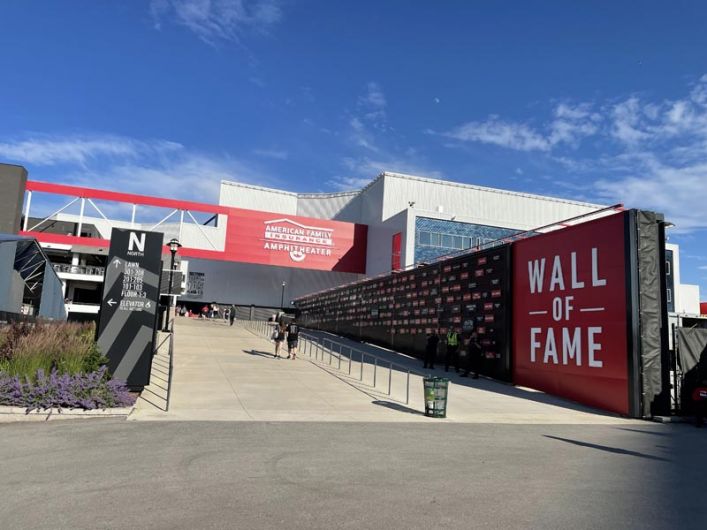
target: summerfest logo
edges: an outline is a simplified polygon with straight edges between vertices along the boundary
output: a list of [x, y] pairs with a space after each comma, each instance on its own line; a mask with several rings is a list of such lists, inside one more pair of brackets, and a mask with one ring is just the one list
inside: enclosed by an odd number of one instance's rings
[[291, 260], [295, 262], [302, 262], [309, 255], [331, 256], [333, 245], [333, 229], [309, 226], [301, 224], [286, 218], [264, 221], [264, 249], [275, 252], [287, 252]]

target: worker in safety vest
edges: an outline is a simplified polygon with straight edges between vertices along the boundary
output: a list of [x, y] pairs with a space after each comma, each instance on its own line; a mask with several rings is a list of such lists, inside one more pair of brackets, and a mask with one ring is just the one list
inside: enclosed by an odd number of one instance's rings
[[455, 366], [456, 372], [459, 372], [458, 351], [460, 339], [456, 329], [450, 328], [446, 336], [446, 346], [445, 369], [446, 373], [451, 365]]

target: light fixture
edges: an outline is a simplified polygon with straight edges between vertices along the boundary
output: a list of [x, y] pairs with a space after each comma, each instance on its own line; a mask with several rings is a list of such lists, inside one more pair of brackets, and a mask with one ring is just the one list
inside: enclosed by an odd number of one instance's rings
[[168, 332], [170, 331], [169, 324], [171, 314], [173, 281], [173, 275], [175, 264], [175, 257], [178, 250], [182, 246], [177, 238], [172, 238], [168, 244], [171, 254], [171, 258], [168, 289], [168, 302], [166, 314], [166, 320], [163, 331]]
[[169, 241], [168, 245], [170, 250], [170, 251], [174, 256], [178, 250], [178, 249], [182, 247], [182, 246], [178, 240], [179, 239], [173, 238]]

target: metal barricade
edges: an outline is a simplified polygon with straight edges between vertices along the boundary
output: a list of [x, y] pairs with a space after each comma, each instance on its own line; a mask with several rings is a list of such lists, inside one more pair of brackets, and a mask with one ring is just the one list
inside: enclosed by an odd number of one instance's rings
[[[360, 363], [358, 380], [365, 385], [364, 376], [364, 368], [368, 363], [372, 363], [373, 372], [371, 388], [377, 390], [380, 370], [384, 370], [383, 377], [387, 376], [387, 384], [386, 395], [392, 399], [393, 372], [397, 371], [405, 375], [405, 405], [410, 403], [410, 393], [411, 375], [424, 377], [424, 374], [399, 363], [397, 363], [348, 344], [325, 337], [318, 337], [305, 333], [300, 333], [300, 355], [306, 355], [309, 359], [340, 371], [344, 371], [347, 375], [351, 377], [354, 362]], [[274, 323], [266, 321], [252, 320], [240, 320], [239, 322], [254, 335], [269, 340], [274, 328]]]

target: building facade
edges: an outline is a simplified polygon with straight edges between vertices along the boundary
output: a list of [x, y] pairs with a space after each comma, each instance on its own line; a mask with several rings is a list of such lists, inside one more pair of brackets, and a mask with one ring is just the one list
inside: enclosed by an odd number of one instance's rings
[[[63, 282], [69, 315], [90, 317], [98, 311], [104, 263], [112, 227], [163, 231], [165, 242], [176, 237], [180, 242], [181, 302], [210, 303], [280, 307], [303, 295], [435, 260], [441, 256], [512, 238], [527, 231], [549, 231], [573, 219], [604, 215], [612, 210], [600, 205], [388, 172], [382, 173], [362, 190], [334, 193], [296, 193], [222, 180], [218, 204], [208, 204], [30, 181], [26, 183], [21, 233], [38, 238]], [[37, 213], [42, 194], [62, 195], [67, 204], [45, 216]], [[679, 277], [673, 275], [674, 291], [681, 293], [673, 310], [681, 312], [680, 299], [690, 308], [700, 296], [679, 283]], [[673, 248], [674, 261], [679, 267], [679, 249]]]

